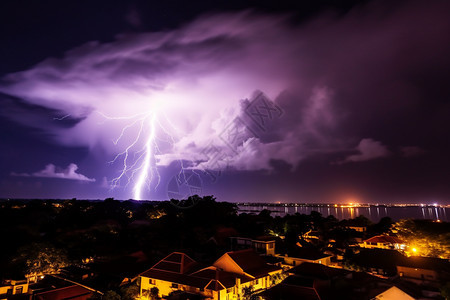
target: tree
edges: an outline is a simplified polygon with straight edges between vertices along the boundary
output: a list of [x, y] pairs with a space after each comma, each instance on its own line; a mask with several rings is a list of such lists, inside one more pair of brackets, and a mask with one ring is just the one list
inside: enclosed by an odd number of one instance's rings
[[158, 299], [159, 291], [159, 290], [157, 287], [153, 287], [150, 289], [150, 293], [151, 299]]
[[450, 223], [440, 222], [434, 222], [430, 220], [401, 220], [393, 225], [393, 230], [398, 233], [399, 237], [404, 240], [409, 247], [405, 251], [407, 255], [414, 255], [436, 257], [446, 259], [450, 259]]
[[159, 289], [157, 287], [153, 287], [149, 290], [143, 290], [142, 293], [145, 298], [150, 299], [154, 300], [159, 299]]
[[139, 286], [135, 283], [131, 283], [133, 284], [130, 284], [121, 288], [120, 292], [123, 300], [133, 300], [137, 298], [139, 294]]
[[69, 265], [69, 261], [66, 253], [64, 250], [55, 248], [55, 247], [49, 244], [43, 243], [34, 243], [30, 245], [23, 247], [18, 250], [19, 254], [16, 260], [24, 262], [26, 267], [26, 275], [31, 276], [35, 276], [58, 273], [60, 269]]
[[121, 300], [121, 296], [117, 293], [114, 291], [110, 290], [108, 291], [103, 295], [102, 300]]
[[360, 226], [366, 226], [366, 227], [371, 225], [372, 223], [368, 218], [363, 215], [361, 215], [357, 216], [357, 217], [353, 219], [356, 223], [357, 224]]

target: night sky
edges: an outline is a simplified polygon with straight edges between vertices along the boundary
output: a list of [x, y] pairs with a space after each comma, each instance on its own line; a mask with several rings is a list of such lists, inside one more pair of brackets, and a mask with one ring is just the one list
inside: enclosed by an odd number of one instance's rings
[[0, 1], [0, 198], [150, 199], [183, 198], [193, 194], [214, 195], [221, 201], [244, 202], [289, 202], [450, 203], [450, 1], [233, 1], [7, 1]]

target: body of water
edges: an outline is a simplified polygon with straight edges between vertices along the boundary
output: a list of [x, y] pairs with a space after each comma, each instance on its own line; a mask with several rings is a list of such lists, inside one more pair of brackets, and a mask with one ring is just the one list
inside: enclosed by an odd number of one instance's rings
[[310, 214], [312, 210], [320, 213], [325, 217], [332, 215], [340, 220], [354, 218], [362, 214], [373, 222], [377, 222], [384, 217], [390, 217], [395, 221], [401, 219], [411, 218], [416, 219], [426, 219], [439, 220], [447, 222], [450, 221], [450, 207], [441, 207], [427, 206], [423, 207], [417, 206], [409, 206], [405, 207], [393, 206], [381, 206], [359, 207], [334, 207], [334, 205], [326, 206], [307, 205], [295, 206], [283, 206], [282, 204], [274, 206], [255, 205], [247, 204], [249, 205], [238, 204], [239, 213], [253, 213], [258, 214], [261, 210], [266, 209], [271, 211], [271, 217], [279, 216], [283, 217], [287, 214], [293, 214], [297, 213], [304, 214]]

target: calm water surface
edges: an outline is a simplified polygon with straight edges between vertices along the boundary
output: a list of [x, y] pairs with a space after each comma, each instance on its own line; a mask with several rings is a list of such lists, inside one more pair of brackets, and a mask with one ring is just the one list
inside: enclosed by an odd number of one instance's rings
[[287, 214], [293, 214], [297, 213], [304, 214], [310, 214], [312, 210], [320, 213], [325, 217], [331, 215], [335, 216], [338, 219], [345, 219], [354, 218], [362, 214], [373, 222], [377, 222], [382, 218], [387, 216], [395, 220], [410, 218], [419, 219], [428, 219], [446, 221], [446, 222], [450, 221], [450, 208], [446, 207], [418, 207], [414, 206], [408, 207], [385, 207], [381, 206], [373, 207], [359, 207], [353, 208], [349, 207], [303, 206], [265, 206], [239, 205], [239, 213], [251, 213], [249, 212], [258, 213], [265, 208], [272, 211], [271, 216], [279, 216], [283, 217]]

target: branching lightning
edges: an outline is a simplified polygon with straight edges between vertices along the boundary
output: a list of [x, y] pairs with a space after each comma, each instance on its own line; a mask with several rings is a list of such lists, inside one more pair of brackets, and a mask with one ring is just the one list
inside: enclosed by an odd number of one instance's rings
[[138, 200], [142, 199], [141, 195], [143, 186], [146, 182], [151, 183], [155, 172], [154, 171], [155, 169], [158, 179], [157, 187], [159, 185], [160, 179], [159, 172], [158, 174], [157, 169], [152, 167], [152, 159], [154, 159], [154, 151], [156, 147], [155, 143], [155, 123], [156, 117], [153, 113], [152, 115], [150, 115], [148, 120], [147, 120], [149, 128], [148, 127], [149, 132], [146, 143], [145, 142], [144, 160], [139, 173], [137, 181], [134, 187], [134, 198]]
[[[112, 188], [120, 186], [120, 181], [126, 180], [126, 186], [133, 184], [133, 199], [140, 200], [144, 199], [143, 193], [144, 189], [156, 189], [159, 185], [161, 181], [161, 177], [157, 167], [157, 160], [156, 156], [162, 152], [159, 146], [159, 142], [167, 143], [173, 146], [175, 143], [175, 139], [172, 134], [173, 131], [178, 132], [179, 130], [170, 120], [163, 111], [155, 110], [151, 112], [138, 114], [127, 116], [111, 117], [101, 112], [97, 112], [106, 120], [117, 121], [130, 121], [123, 126], [118, 137], [112, 142], [116, 145], [126, 137], [133, 136], [122, 152], [118, 153], [110, 163], [121, 162], [120, 174], [111, 181]], [[183, 162], [179, 160], [181, 168], [178, 176], [185, 176], [185, 168]]]

